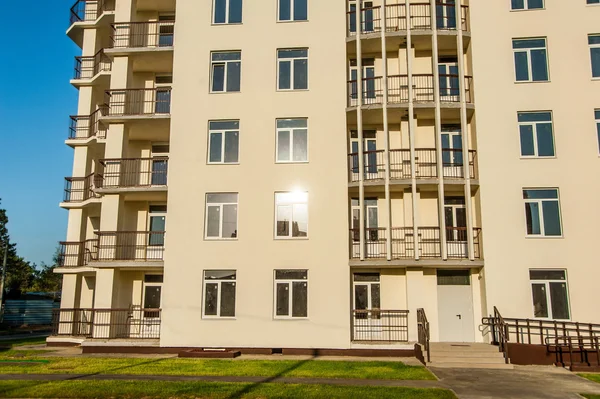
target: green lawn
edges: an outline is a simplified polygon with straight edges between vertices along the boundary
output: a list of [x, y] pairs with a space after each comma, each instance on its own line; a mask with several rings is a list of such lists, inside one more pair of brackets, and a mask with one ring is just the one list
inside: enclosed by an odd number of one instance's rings
[[0, 351], [3, 348], [7, 348], [19, 346], [24, 345], [38, 345], [46, 343], [46, 338], [41, 338], [24, 338], [12, 340], [0, 340]]
[[76, 381], [54, 382], [24, 381], [0, 381], [0, 397], [57, 398], [96, 398], [100, 397], [119, 398], [227, 398], [297, 398], [301, 399], [324, 398], [338, 398], [343, 399], [350, 398], [405, 399], [457, 399], [451, 391], [438, 389], [419, 389], [405, 388], [333, 386], [326, 385], [282, 384], [216, 383], [194, 382], [195, 383], [165, 382], [101, 381]]
[[594, 382], [600, 383], [600, 374], [589, 374], [583, 373], [581, 374], [577, 374], [580, 376]]

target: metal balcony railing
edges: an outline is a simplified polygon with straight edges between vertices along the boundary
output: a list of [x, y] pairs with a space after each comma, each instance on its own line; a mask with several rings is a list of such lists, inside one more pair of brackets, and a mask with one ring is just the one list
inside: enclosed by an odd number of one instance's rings
[[74, 79], [90, 79], [102, 72], [111, 71], [112, 65], [111, 59], [105, 54], [103, 48], [93, 56], [85, 57], [81, 56], [75, 57], [75, 62]]
[[351, 319], [352, 323], [351, 329], [352, 335], [351, 339], [355, 342], [408, 342], [408, 310], [392, 310], [370, 309], [353, 310]]
[[106, 11], [115, 11], [115, 0], [77, 0], [70, 10], [70, 23], [95, 21]]
[[172, 47], [174, 44], [174, 21], [153, 21], [151, 22], [134, 22], [116, 23], [112, 25], [111, 47], [116, 49], [133, 48], [151, 48]]
[[65, 179], [64, 202], [82, 202], [98, 196], [94, 191], [97, 182], [98, 176], [93, 173], [83, 177], [66, 177]]
[[100, 120], [104, 109], [98, 109], [90, 115], [82, 116], [70, 116], [69, 139], [72, 140], [82, 140], [94, 137], [101, 139], [106, 138], [106, 134], [108, 129]]
[[171, 103], [171, 87], [161, 87], [150, 89], [125, 89], [109, 90], [105, 92], [105, 109], [103, 115], [109, 117], [136, 116], [170, 115]]
[[168, 157], [154, 157], [152, 158], [110, 159], [103, 159], [99, 161], [99, 176], [96, 182], [98, 188], [121, 188], [144, 187], [162, 187], [167, 186], [168, 164]]

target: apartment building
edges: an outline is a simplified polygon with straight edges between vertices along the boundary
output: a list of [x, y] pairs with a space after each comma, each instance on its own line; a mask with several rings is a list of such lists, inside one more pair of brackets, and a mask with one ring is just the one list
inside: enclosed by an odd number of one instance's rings
[[74, 149], [73, 175], [67, 179], [63, 206], [69, 213], [67, 240], [62, 245], [63, 296], [50, 342], [72, 342], [90, 346], [139, 346], [268, 349], [391, 349], [411, 351], [416, 341], [483, 342], [491, 339], [480, 321], [495, 308], [512, 317], [600, 322], [588, 300], [595, 274], [574, 256], [593, 245], [594, 207], [595, 191], [592, 174], [600, 151], [600, 105], [595, 86], [600, 75], [600, 32], [594, 25], [600, 11], [597, 1], [560, 2], [556, 0], [386, 1], [242, 0], [180, 1], [124, 0], [78, 0], [72, 9], [68, 34], [82, 49], [71, 83], [79, 89], [79, 102], [66, 143]]

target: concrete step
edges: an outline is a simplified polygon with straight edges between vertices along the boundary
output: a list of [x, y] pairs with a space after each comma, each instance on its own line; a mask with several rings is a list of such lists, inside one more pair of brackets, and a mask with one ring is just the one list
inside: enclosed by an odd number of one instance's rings
[[455, 368], [478, 369], [514, 369], [514, 366], [511, 364], [506, 364], [504, 363], [500, 364], [496, 364], [462, 363], [435, 363], [437, 364], [430, 363], [427, 367], [438, 368]]
[[490, 352], [488, 353], [498, 352], [498, 347], [489, 344], [475, 343], [440, 343], [436, 342], [434, 343], [430, 343], [430, 351], [442, 351], [465, 352], [473, 352], [475, 351], [480, 352]]
[[456, 351], [446, 351], [430, 350], [431, 356], [438, 358], [463, 357], [468, 358], [487, 358], [485, 357], [494, 358], [503, 358], [503, 353], [495, 351], [494, 352], [480, 351], [462, 351], [464, 352]]
[[496, 358], [497, 357], [491, 358], [488, 357], [484, 358], [455, 357], [440, 358], [432, 355], [431, 359], [433, 363], [457, 363], [480, 364], [501, 364], [505, 363], [504, 357]]

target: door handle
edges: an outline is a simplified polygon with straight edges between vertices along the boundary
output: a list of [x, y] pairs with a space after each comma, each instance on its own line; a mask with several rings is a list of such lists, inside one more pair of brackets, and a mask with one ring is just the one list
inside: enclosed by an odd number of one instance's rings
[[462, 320], [462, 316], [463, 315], [459, 314], [455, 316], [459, 318], [459, 320]]

